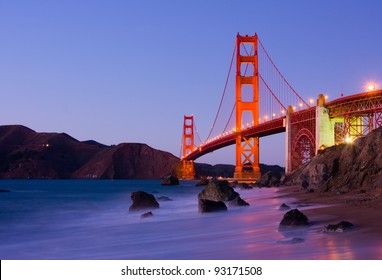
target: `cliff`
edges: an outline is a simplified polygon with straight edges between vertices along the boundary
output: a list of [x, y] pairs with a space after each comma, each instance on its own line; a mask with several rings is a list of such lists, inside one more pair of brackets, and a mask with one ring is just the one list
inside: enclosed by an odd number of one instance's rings
[[374, 130], [364, 137], [360, 137], [350, 144], [343, 144], [327, 148], [321, 152], [308, 163], [300, 167], [287, 177], [287, 181], [292, 184], [298, 184], [309, 190], [323, 192], [330, 192], [339, 194], [354, 191], [364, 192], [369, 191], [382, 190], [382, 127]]

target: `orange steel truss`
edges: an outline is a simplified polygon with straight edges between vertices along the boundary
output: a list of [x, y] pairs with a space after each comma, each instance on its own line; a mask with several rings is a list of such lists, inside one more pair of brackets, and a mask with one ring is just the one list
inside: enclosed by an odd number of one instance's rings
[[[248, 111], [252, 113], [253, 125], [256, 126], [259, 124], [259, 92], [258, 59], [258, 38], [256, 34], [253, 36], [242, 36], [237, 33], [236, 46], [236, 164], [234, 176], [236, 178], [252, 178], [256, 179], [260, 177], [259, 156], [259, 137], [244, 137], [242, 130], [243, 122], [242, 123], [243, 113]], [[252, 93], [252, 100], [247, 101], [243, 101], [242, 94], [242, 86], [244, 85], [251, 87]], [[241, 73], [242, 65], [246, 66], [251, 65], [253, 69], [253, 73], [249, 73], [247, 74]], [[246, 54], [242, 56], [241, 51], [245, 50]], [[252, 50], [249, 54], [246, 50], [248, 49]]]
[[377, 90], [375, 91], [352, 95], [350, 96], [341, 98], [330, 102], [326, 105], [329, 110], [330, 117], [334, 117], [343, 116], [343, 124], [336, 124], [335, 129], [335, 144], [344, 143], [347, 139], [352, 140], [360, 136], [364, 136], [374, 129], [382, 126], [382, 90]]
[[193, 160], [185, 160], [186, 156], [190, 154], [194, 149], [194, 120], [193, 116], [184, 116], [183, 135], [183, 145], [182, 166], [182, 178], [185, 179], [194, 179], [195, 173]]
[[308, 162], [315, 154], [316, 147], [315, 146], [316, 113], [315, 106], [307, 109], [300, 111], [292, 113], [290, 117], [291, 129], [291, 138], [292, 144], [290, 154], [291, 152], [291, 171], [295, 170], [300, 165]]

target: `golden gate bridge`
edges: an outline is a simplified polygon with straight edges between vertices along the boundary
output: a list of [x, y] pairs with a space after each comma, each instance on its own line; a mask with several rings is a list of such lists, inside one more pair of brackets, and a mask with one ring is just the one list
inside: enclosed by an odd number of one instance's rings
[[234, 179], [245, 180], [256, 180], [261, 176], [259, 165], [259, 138], [270, 135], [285, 132], [286, 150], [286, 173], [289, 173], [310, 160], [317, 152], [330, 146], [342, 143], [350, 143], [356, 138], [365, 135], [375, 128], [382, 126], [382, 91], [371, 88], [366, 92], [344, 97], [328, 102], [325, 95], [321, 94], [316, 101], [312, 99], [306, 101], [299, 95], [281, 73], [267, 52], [257, 35], [251, 36], [237, 34], [236, 40], [227, 76], [218, 109], [207, 137], [203, 142], [195, 124], [194, 116], [184, 116], [182, 143], [182, 179], [194, 179], [194, 160], [208, 153], [227, 146], [235, 144], [236, 148], [236, 157]]

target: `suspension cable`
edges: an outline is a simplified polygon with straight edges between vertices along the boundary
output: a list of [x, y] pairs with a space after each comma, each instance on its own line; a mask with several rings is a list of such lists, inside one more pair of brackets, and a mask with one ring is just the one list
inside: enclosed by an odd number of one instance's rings
[[285, 78], [281, 73], [270, 57], [260, 40], [259, 38], [258, 41], [264, 52], [271, 63], [283, 80], [297, 97], [309, 108], [310, 106], [294, 89]]
[[[236, 43], [233, 51], [230, 65], [226, 80], [224, 88], [218, 109], [217, 113], [214, 120], [213, 124], [209, 133], [206, 139], [206, 141], [208, 140], [211, 135], [212, 132], [215, 126], [218, 116], [220, 112], [224, 97], [226, 92], [229, 79], [233, 63], [236, 51]], [[201, 142], [203, 143], [202, 140]]]

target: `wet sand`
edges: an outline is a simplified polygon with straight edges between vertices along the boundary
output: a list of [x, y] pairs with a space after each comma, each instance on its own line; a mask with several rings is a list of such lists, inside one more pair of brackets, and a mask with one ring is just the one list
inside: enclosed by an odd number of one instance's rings
[[[279, 196], [291, 199], [293, 202], [289, 205], [292, 209], [297, 208], [306, 215], [311, 222], [317, 224], [324, 226], [328, 224], [335, 224], [341, 221], [348, 221], [354, 224], [354, 231], [359, 232], [362, 237], [371, 239], [382, 238], [382, 191], [377, 190], [365, 192], [356, 191], [351, 193], [343, 194], [317, 193], [319, 192], [309, 193], [300, 190], [300, 186], [280, 187]], [[320, 207], [311, 207], [304, 209], [308, 205]]]

